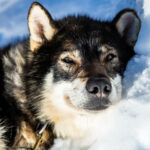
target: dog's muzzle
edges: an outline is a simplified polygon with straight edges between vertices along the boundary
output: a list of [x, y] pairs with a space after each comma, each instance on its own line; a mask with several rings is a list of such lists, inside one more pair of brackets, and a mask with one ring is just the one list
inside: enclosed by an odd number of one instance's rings
[[111, 92], [112, 88], [111, 84], [108, 78], [103, 76], [101, 77], [97, 77], [91, 78], [87, 81], [86, 88], [87, 91], [89, 96], [89, 100], [87, 104], [86, 105], [86, 109], [93, 110], [99, 110], [107, 108], [108, 104], [110, 103], [108, 98]]

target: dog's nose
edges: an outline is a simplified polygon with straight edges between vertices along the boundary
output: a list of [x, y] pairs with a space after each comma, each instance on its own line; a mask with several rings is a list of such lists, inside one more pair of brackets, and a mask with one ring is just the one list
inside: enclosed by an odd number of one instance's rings
[[102, 95], [106, 97], [111, 93], [111, 84], [109, 80], [105, 77], [101, 77], [97, 78], [92, 78], [87, 81], [86, 88], [89, 93], [94, 95], [98, 95], [102, 96]]

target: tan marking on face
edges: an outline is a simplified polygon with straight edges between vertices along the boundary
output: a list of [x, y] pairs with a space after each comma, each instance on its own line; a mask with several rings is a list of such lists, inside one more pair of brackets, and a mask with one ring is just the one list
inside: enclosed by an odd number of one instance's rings
[[[75, 46], [71, 41], [67, 40], [66, 40], [63, 46], [63, 49], [65, 49], [69, 51], [65, 52], [64, 53], [65, 56], [65, 53], [69, 53], [67, 54], [76, 61], [78, 67], [79, 66], [81, 65], [81, 56], [79, 50], [77, 50]], [[63, 54], [62, 55], [63, 57]]]
[[[100, 60], [102, 64], [102, 65], [106, 65], [107, 62], [105, 60], [106, 56], [110, 54], [115, 54], [113, 55], [118, 56], [117, 51], [112, 47], [108, 45], [104, 45], [100, 47], [101, 53], [102, 51], [101, 55]], [[117, 59], [119, 58], [117, 57], [116, 57]]]
[[78, 73], [78, 77], [84, 79], [84, 78], [87, 74], [85, 70], [81, 69], [80, 69]]
[[[74, 73], [81, 65], [81, 57], [78, 50], [75, 50], [71, 51], [64, 52], [59, 56], [58, 63], [57, 64], [59, 69], [62, 70], [69, 71], [70, 73]], [[75, 60], [75, 64], [73, 65], [68, 64], [62, 61], [62, 59], [66, 58], [64, 57], [67, 57], [73, 60], [74, 62]]]
[[107, 46], [104, 45], [100, 47], [100, 48], [102, 52], [103, 53], [107, 53], [108, 51], [108, 50]]

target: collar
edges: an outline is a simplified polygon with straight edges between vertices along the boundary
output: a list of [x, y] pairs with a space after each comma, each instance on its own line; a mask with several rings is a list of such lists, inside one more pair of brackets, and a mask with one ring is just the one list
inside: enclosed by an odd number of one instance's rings
[[[36, 132], [38, 133], [36, 134], [38, 138], [37, 137], [37, 141], [36, 144], [35, 144], [33, 149], [26, 147], [15, 146], [10, 149], [16, 149], [14, 150], [20, 149], [33, 150], [38, 150], [38, 149], [42, 143], [44, 134], [45, 134], [45, 129], [46, 129], [48, 124], [46, 122], [39, 131], [40, 132]], [[20, 140], [21, 140], [21, 139], [20, 138]]]
[[38, 133], [38, 135], [37, 133], [38, 139], [33, 149], [34, 150], [38, 150], [39, 147], [43, 140], [43, 136], [46, 128], [47, 127], [47, 123], [44, 124], [44, 125]]

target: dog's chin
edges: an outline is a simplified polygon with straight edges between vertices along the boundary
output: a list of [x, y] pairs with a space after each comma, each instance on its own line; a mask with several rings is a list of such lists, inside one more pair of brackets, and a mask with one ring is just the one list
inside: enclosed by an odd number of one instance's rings
[[84, 114], [82, 115], [86, 114], [84, 115], [88, 114], [86, 115], [91, 114], [95, 113], [93, 114], [97, 113], [96, 114], [101, 112], [109, 108], [111, 105], [103, 105], [99, 104], [97, 105], [87, 105], [83, 107], [77, 107], [76, 111], [77, 110], [81, 115]]
[[85, 111], [92, 112], [96, 112], [104, 110], [108, 108], [109, 106], [102, 105], [92, 106], [94, 105], [88, 105], [90, 106], [86, 106], [84, 109]]
[[112, 103], [108, 100], [110, 99], [104, 98], [100, 98], [96, 99], [98, 98], [87, 100], [87, 102], [83, 104], [81, 101], [81, 104], [77, 105], [78, 106], [73, 105], [69, 98], [70, 97], [68, 97], [66, 102], [68, 106], [75, 110], [77, 110], [79, 112], [84, 113], [99, 112], [108, 108], [111, 104]]
[[111, 104], [109, 100], [110, 99], [105, 98], [101, 98], [99, 99], [93, 99], [89, 101], [85, 104], [83, 108], [85, 109], [83, 110], [89, 111], [93, 111], [91, 112], [96, 111], [101, 111], [107, 109]]

